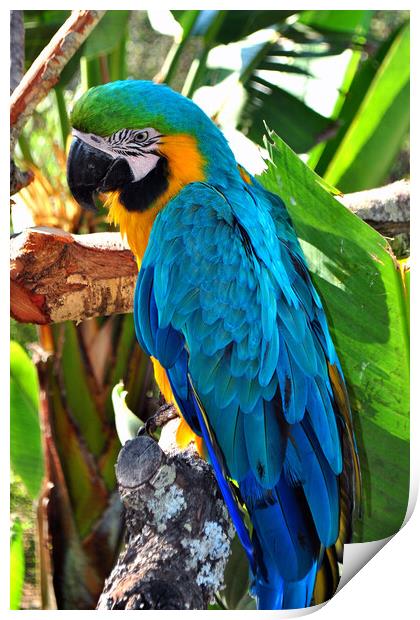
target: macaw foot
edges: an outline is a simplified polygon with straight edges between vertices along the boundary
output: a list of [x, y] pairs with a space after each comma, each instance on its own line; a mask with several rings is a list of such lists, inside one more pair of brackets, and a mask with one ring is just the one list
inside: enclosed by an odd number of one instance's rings
[[169, 421], [178, 417], [178, 413], [175, 407], [171, 404], [165, 403], [160, 407], [154, 415], [148, 418], [143, 426], [139, 429], [138, 434], [139, 436], [147, 434], [151, 436], [160, 428], [164, 426]]

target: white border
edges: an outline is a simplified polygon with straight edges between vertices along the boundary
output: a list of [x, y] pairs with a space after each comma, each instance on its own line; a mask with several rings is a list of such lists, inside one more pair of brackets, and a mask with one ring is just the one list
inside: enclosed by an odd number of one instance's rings
[[[351, 580], [351, 586], [347, 585], [319, 611], [319, 618], [325, 620], [342, 620], [371, 617], [395, 620], [396, 616], [409, 619], [418, 615], [418, 580], [420, 556], [420, 512], [418, 505], [403, 529], [365, 566]], [[7, 291], [8, 273], [8, 241], [9, 225], [8, 206], [9, 202], [8, 181], [9, 156], [7, 128], [9, 85], [9, 49], [9, 9], [56, 9], [83, 8], [76, 4], [44, 1], [23, 3], [17, 2], [1, 8], [1, 30], [3, 84], [2, 111], [1, 168], [4, 172], [1, 186], [2, 198], [1, 225], [2, 279], [5, 298], [0, 305], [2, 315], [1, 350], [2, 403], [7, 403], [9, 399], [8, 356], [3, 353], [8, 350], [9, 303]], [[0, 536], [2, 555], [0, 607], [7, 615], [17, 613], [9, 611], [9, 585], [5, 568], [8, 564], [9, 546], [9, 495], [8, 484], [9, 460], [9, 426], [7, 408], [3, 407], [1, 415], [1, 432], [0, 469], [2, 473], [0, 505], [1, 509]], [[410, 513], [413, 509], [418, 491], [420, 461], [418, 392], [413, 381], [411, 431], [411, 478]], [[418, 248], [418, 208], [420, 204], [417, 178], [415, 174], [412, 178], [412, 236], [412, 308], [420, 307], [415, 266], [419, 264]], [[158, 8], [207, 9], [215, 8], [232, 9], [254, 9], [257, 3], [224, 1], [215, 4], [198, 0], [193, 3], [161, 0]], [[420, 136], [418, 117], [418, 94], [419, 58], [418, 37], [412, 44], [412, 136]], [[419, 33], [419, 11], [414, 2], [406, 2], [400, 7], [394, 2], [369, 2], [369, 8], [388, 10], [411, 9], [412, 33]], [[414, 377], [418, 369], [418, 323], [414, 313], [412, 322]], [[301, 1], [298, 9], [316, 9], [321, 10], [337, 8], [336, 3], [329, 2], [313, 3]], [[141, 3], [127, 2], [118, 7], [136, 10], [155, 8], [157, 4], [149, 1]], [[275, 9], [288, 7], [278, 1], [258, 2], [258, 9]], [[88, 4], [90, 9], [116, 9], [115, 3], [93, 1]], [[75, 611], [25, 611], [26, 616], [52, 614], [69, 614]], [[277, 617], [297, 617], [294, 612], [245, 612], [269, 615]], [[344, 6], [340, 5], [340, 9], [366, 9], [366, 2], [354, 1]], [[412, 143], [412, 168], [417, 171], [418, 151], [417, 143]], [[171, 611], [170, 615], [187, 613], [199, 615], [213, 613], [208, 611], [181, 612]], [[77, 615], [92, 615], [96, 618], [106, 612], [82, 611]], [[242, 617], [243, 612], [231, 611], [222, 613]], [[153, 612], [141, 612], [147, 616]]]

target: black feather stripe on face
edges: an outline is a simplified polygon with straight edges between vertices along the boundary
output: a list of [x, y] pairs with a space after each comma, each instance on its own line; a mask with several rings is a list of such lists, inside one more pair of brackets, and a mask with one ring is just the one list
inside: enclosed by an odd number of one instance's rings
[[168, 166], [167, 159], [161, 156], [156, 165], [145, 177], [139, 180], [123, 186], [119, 197], [121, 202], [128, 211], [138, 211], [142, 212], [148, 209], [150, 205], [166, 191], [169, 185], [168, 178]]
[[150, 151], [150, 147], [159, 142], [159, 141], [162, 136], [161, 134], [152, 135], [151, 130], [133, 130], [123, 129], [105, 138], [106, 143], [110, 146], [113, 151], [121, 155], [132, 156], [143, 156]]

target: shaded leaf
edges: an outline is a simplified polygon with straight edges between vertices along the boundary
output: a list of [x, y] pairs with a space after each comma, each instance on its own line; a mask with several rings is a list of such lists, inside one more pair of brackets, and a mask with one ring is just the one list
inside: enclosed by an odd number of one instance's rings
[[246, 593], [243, 597], [238, 603], [235, 609], [244, 610], [256, 610], [256, 600]]
[[28, 68], [33, 62], [70, 15], [70, 11], [66, 10], [24, 10], [24, 16], [25, 38], [25, 67]]
[[100, 55], [104, 55], [112, 52], [119, 44], [121, 39], [125, 36], [126, 28], [130, 11], [126, 10], [113, 10], [107, 12], [97, 25], [91, 34], [87, 39], [84, 48], [84, 55], [88, 61]]
[[[222, 27], [218, 31], [212, 43], [215, 45], [220, 43], [225, 44], [242, 39], [254, 32], [284, 22], [289, 16], [293, 15], [296, 11], [242, 10], [231, 10], [226, 12]], [[214, 10], [204, 10], [199, 12], [198, 17], [191, 32], [191, 36], [201, 36], [205, 37], [211, 28], [220, 11]], [[194, 11], [186, 11], [175, 10], [171, 12], [184, 29], [189, 16], [186, 15]]]
[[207, 608], [207, 610], [222, 610], [225, 608], [221, 606], [217, 603], [213, 603], [215, 604], [210, 604]]
[[83, 43], [72, 57], [65, 66], [63, 70], [60, 75], [59, 83], [62, 87], [67, 85], [74, 76], [80, 67], [80, 61], [85, 52], [85, 43]]
[[82, 434], [90, 451], [95, 455], [99, 455], [103, 449], [107, 438], [103, 431], [103, 422], [100, 408], [95, 398], [95, 378], [86, 355], [83, 355], [82, 344], [78, 337], [76, 326], [69, 321], [58, 326], [54, 330], [57, 350], [62, 345], [61, 364], [60, 369], [68, 407]]
[[[49, 395], [48, 405], [50, 409], [51, 424], [54, 429], [55, 441], [55, 446], [59, 456], [73, 512], [73, 517], [78, 533], [81, 538], [87, 535], [105, 509], [108, 503], [108, 493], [104, 483], [99, 473], [97, 464], [87, 447], [84, 435], [80, 431], [66, 407], [63, 401], [59, 383], [51, 364], [48, 369], [49, 379], [48, 383]], [[93, 424], [98, 423], [97, 415], [87, 420]], [[106, 434], [102, 433], [101, 441], [106, 441]], [[75, 382], [74, 392], [78, 387]]]
[[402, 259], [398, 261], [400, 268], [401, 275], [403, 283], [404, 291], [406, 300], [407, 320], [410, 325], [410, 285], [411, 279], [410, 258], [405, 258], [407, 259]]
[[[125, 315], [115, 316], [114, 351], [114, 358], [107, 379], [107, 384], [113, 389], [116, 383], [123, 380], [127, 372], [127, 367], [131, 356], [135, 347], [138, 346], [136, 341], [133, 316], [131, 313]], [[111, 397], [106, 404], [106, 412], [108, 420], [114, 422], [114, 411]]]
[[289, 146], [297, 152], [302, 153], [310, 149], [331, 124], [331, 120], [316, 112], [294, 96], [261, 78], [255, 78], [246, 87], [249, 98], [242, 113], [241, 122], [241, 127], [249, 138], [257, 143], [262, 143], [264, 132], [264, 122], [280, 133]]
[[272, 50], [272, 54], [280, 57], [300, 59], [320, 58], [340, 54], [348, 47], [347, 42], [345, 42], [338, 44], [326, 44], [322, 46], [316, 45], [312, 46], [306, 46], [305, 49], [285, 49], [282, 47], [278, 46]]
[[25, 350], [16, 342], [10, 341], [10, 359], [11, 365], [10, 378], [11, 382], [10, 413], [10, 435], [11, 461], [13, 469], [22, 479], [32, 499], [38, 496], [44, 474], [44, 463], [41, 445], [41, 436], [39, 420], [39, 408], [38, 381], [35, 367]]
[[314, 147], [310, 152], [307, 162], [308, 166], [315, 170], [321, 176], [322, 176], [328, 163], [333, 155], [348, 127], [350, 120], [345, 120], [345, 110], [352, 99], [350, 90], [353, 80], [357, 80], [360, 74], [358, 70], [363, 53], [359, 50], [353, 50], [344, 73], [340, 88], [338, 90], [337, 96], [331, 116], [336, 122], [336, 130], [335, 135], [329, 137], [325, 136], [325, 140]]
[[292, 73], [301, 75], [305, 75], [311, 77], [312, 74], [308, 70], [293, 64], [287, 64], [280, 61], [278, 57], [271, 57], [269, 56], [258, 65], [258, 70], [262, 70], [277, 71], [281, 73]]
[[344, 370], [352, 405], [356, 436], [362, 467], [363, 497], [363, 519], [356, 522], [355, 541], [377, 540], [395, 533], [402, 524], [407, 506], [409, 478], [409, 343], [406, 299], [398, 265], [385, 239], [378, 233], [350, 212], [324, 190], [316, 175], [295, 155], [279, 137], [272, 134], [271, 161], [267, 172], [261, 176], [262, 184], [282, 197], [293, 221], [315, 283], [323, 301], [332, 335]]
[[[24, 12], [25, 40], [25, 67], [28, 68], [38, 56], [70, 15], [70, 11], [57, 10], [25, 11]], [[66, 65], [60, 75], [59, 84], [66, 85], [78, 70], [80, 59], [83, 53], [84, 43]]]
[[341, 134], [339, 143], [336, 147], [326, 169], [325, 162], [332, 149], [326, 150], [324, 157], [319, 163], [318, 170], [325, 170], [325, 177], [331, 183], [339, 187], [341, 191], [348, 192], [371, 188], [381, 184], [384, 180], [407, 133], [409, 124], [409, 24], [407, 23], [395, 37], [390, 37], [391, 44], [384, 44], [386, 52], [382, 59], [384, 50], [380, 50], [376, 62], [369, 63], [352, 86], [347, 106], [343, 106], [342, 116], [347, 124], [345, 133]]
[[248, 11], [250, 10], [232, 10], [228, 12], [223, 24], [223, 28], [217, 33], [217, 42], [224, 44], [242, 39], [256, 31], [283, 23], [283, 22], [297, 11], [280, 11], [258, 10]]
[[143, 351], [135, 340], [134, 347], [127, 368], [124, 383], [128, 393], [127, 401], [131, 409], [142, 418], [146, 412], [147, 391], [150, 390], [153, 383], [153, 374], [152, 365], [149, 357], [145, 355]]

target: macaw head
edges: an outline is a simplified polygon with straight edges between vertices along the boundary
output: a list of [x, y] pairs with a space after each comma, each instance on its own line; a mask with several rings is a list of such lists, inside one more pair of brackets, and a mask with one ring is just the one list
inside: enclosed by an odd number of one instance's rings
[[96, 208], [93, 198], [96, 192], [118, 192], [119, 201], [126, 210], [133, 212], [145, 211], [160, 201], [165, 202], [177, 193], [187, 183], [209, 179], [213, 173], [217, 161], [218, 170], [229, 169], [234, 163], [233, 156], [222, 134], [201, 109], [193, 102], [165, 86], [146, 81], [128, 80], [114, 82], [89, 89], [76, 103], [71, 116], [74, 138], [68, 158], [67, 175], [70, 191], [83, 208]]

